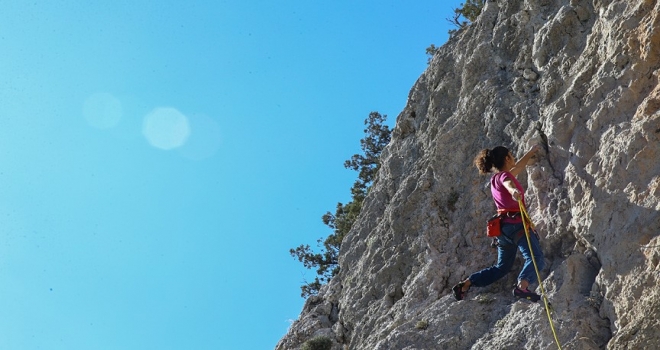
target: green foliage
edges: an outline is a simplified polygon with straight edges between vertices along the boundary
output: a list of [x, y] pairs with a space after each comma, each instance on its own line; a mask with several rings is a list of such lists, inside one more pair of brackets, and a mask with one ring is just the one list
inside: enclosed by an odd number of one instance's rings
[[492, 296], [480, 294], [480, 295], [477, 296], [477, 302], [481, 304], [490, 304], [494, 302], [495, 300]]
[[332, 340], [325, 336], [318, 336], [309, 340], [308, 340], [301, 346], [301, 350], [330, 350], [332, 347]]
[[427, 320], [421, 320], [416, 323], [415, 328], [419, 330], [425, 330], [428, 328], [429, 324]]
[[474, 22], [480, 14], [484, 6], [485, 0], [467, 0], [465, 4], [461, 4], [462, 7], [459, 9], [455, 9], [454, 11], [470, 21], [470, 22]]
[[435, 54], [441, 49], [433, 44], [430, 45], [430, 46], [426, 48], [426, 55], [428, 56], [427, 63], [431, 64], [430, 63]]
[[306, 282], [301, 288], [301, 296], [305, 298], [317, 294], [321, 287], [339, 272], [338, 256], [342, 241], [353, 225], [361, 211], [363, 202], [370, 187], [373, 183], [380, 165], [380, 154], [390, 141], [391, 131], [384, 123], [387, 117], [376, 112], [371, 112], [365, 122], [365, 137], [360, 142], [363, 153], [354, 155], [344, 163], [344, 167], [358, 172], [358, 178], [351, 189], [352, 201], [346, 204], [338, 203], [334, 214], [328, 212], [322, 216], [323, 223], [332, 229], [333, 233], [325, 239], [321, 238], [316, 242], [321, 252], [316, 252], [308, 245], [301, 245], [294, 249], [290, 249], [290, 254], [301, 262], [308, 269], [316, 269], [317, 277], [311, 282]]
[[454, 17], [447, 20], [458, 28], [456, 29], [448, 31], [451, 37], [459, 30], [466, 27], [477, 19], [481, 12], [485, 4], [485, 0], [467, 0], [464, 4], [462, 3], [459, 8], [454, 9]]

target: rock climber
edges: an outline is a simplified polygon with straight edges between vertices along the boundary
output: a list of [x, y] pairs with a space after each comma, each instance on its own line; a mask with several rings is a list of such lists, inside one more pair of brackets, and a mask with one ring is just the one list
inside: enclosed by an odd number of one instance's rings
[[[506, 275], [512, 268], [518, 249], [520, 250], [525, 261], [517, 283], [513, 290], [513, 295], [517, 298], [527, 299], [536, 302], [541, 297], [528, 289], [529, 285], [537, 282], [537, 280], [529, 245], [525, 235], [523, 220], [518, 201], [522, 200], [524, 206], [524, 190], [516, 178], [540, 148], [536, 144], [517, 162], [509, 150], [503, 146], [483, 150], [474, 158], [474, 163], [482, 175], [495, 172], [490, 181], [492, 196], [499, 213], [504, 213], [501, 217], [501, 235], [497, 237], [498, 258], [496, 264], [472, 274], [466, 279], [453, 287], [454, 297], [458, 300], [463, 300], [471, 286], [482, 287], [488, 286]], [[530, 239], [535, 261], [539, 270], [544, 268], [544, 258], [540, 248], [538, 235], [535, 230], [530, 230]]]

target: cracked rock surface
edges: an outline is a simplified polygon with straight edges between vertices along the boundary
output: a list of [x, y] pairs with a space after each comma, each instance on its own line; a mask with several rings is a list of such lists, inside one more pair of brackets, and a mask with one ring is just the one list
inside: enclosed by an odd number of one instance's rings
[[543, 304], [514, 300], [510, 293], [521, 264], [519, 256], [512, 273], [489, 287], [471, 289], [466, 300], [456, 302], [450, 288], [469, 274], [495, 263], [496, 255], [485, 235], [485, 222], [495, 210], [486, 178], [479, 175], [471, 160], [482, 149], [505, 144], [519, 157], [534, 143], [544, 145], [535, 160], [519, 178], [525, 189], [530, 214], [540, 233], [547, 266], [541, 273], [543, 285], [554, 311], [553, 322], [563, 349], [660, 349], [660, 59], [660, 0], [526, 0], [522, 1], [487, 1], [480, 17], [441, 48], [410, 91], [408, 103], [398, 117], [391, 142], [382, 155], [382, 166], [358, 220], [343, 242], [340, 254], [341, 271], [318, 295], [308, 300], [299, 318], [275, 349], [299, 349], [305, 341], [320, 334], [333, 339], [333, 349], [557, 349]]

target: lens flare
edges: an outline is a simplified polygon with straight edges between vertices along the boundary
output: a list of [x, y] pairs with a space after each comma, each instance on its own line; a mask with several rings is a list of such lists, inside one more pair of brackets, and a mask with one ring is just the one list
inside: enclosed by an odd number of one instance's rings
[[149, 143], [154, 147], [165, 150], [171, 150], [180, 147], [186, 143], [190, 134], [190, 128], [187, 117], [175, 108], [169, 107], [160, 107], [153, 110], [145, 116], [143, 124], [143, 134]]

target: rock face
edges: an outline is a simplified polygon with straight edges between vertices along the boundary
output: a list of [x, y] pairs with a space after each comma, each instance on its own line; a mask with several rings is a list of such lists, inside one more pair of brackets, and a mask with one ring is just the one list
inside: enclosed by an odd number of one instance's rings
[[469, 274], [495, 263], [496, 253], [485, 236], [485, 221], [495, 212], [486, 177], [480, 176], [471, 162], [479, 150], [505, 144], [519, 157], [535, 142], [544, 145], [533, 163], [518, 177], [525, 188], [530, 213], [540, 233], [547, 268], [540, 272], [545, 290], [554, 310], [553, 319], [557, 335], [564, 349], [660, 349], [660, 0], [502, 0], [487, 2], [479, 19], [444, 45], [411, 90], [407, 105], [398, 117], [392, 140], [382, 155], [382, 166], [357, 222], [342, 244], [340, 255], [341, 271], [319, 295], [308, 300], [299, 318], [277, 346], [277, 350], [296, 349], [313, 336], [326, 335], [334, 341], [333, 349], [557, 349], [543, 304], [514, 300], [510, 293], [521, 265], [519, 255], [513, 273], [487, 288], [472, 288], [465, 301], [454, 301], [450, 288]]

